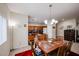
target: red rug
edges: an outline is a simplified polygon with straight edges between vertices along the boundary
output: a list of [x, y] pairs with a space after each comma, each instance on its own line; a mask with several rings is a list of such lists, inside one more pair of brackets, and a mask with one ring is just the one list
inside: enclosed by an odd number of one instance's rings
[[32, 51], [33, 50], [29, 50], [27, 51], [22, 52], [20, 53], [14, 55], [16, 56], [33, 56]]

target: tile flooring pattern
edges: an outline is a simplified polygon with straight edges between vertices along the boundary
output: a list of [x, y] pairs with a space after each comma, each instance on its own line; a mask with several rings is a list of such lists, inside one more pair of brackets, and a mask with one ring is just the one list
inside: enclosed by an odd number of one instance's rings
[[9, 56], [15, 56], [15, 54], [28, 50], [32, 49], [31, 48], [30, 46], [27, 46], [22, 48], [16, 49], [14, 49], [14, 50], [10, 52]]

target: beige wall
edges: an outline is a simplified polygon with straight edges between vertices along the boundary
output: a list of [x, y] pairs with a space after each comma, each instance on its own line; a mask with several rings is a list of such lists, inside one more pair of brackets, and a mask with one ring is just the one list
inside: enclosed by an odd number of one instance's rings
[[[25, 15], [20, 14], [12, 12], [10, 12], [10, 21], [14, 21], [16, 24], [16, 25], [12, 27], [14, 28], [11, 28], [12, 33], [10, 34], [14, 34], [12, 36], [13, 41], [12, 39], [13, 45], [13, 49], [20, 48], [27, 46], [28, 46], [28, 28], [29, 27], [24, 27], [24, 23], [25, 24], [28, 26], [28, 17]], [[12, 30], [13, 30], [13, 31], [12, 32]]]
[[57, 36], [64, 36], [64, 30], [66, 30], [68, 25], [71, 25], [74, 30], [76, 26], [76, 19], [66, 19], [65, 21], [58, 23], [57, 28]]
[[[7, 28], [7, 41], [5, 42], [1, 45], [0, 46], [0, 56], [3, 55], [1, 56], [5, 56], [9, 55], [10, 49], [10, 39], [8, 25]], [[8, 24], [9, 15], [9, 11], [6, 5], [7, 4], [0, 4], [0, 15], [2, 15], [6, 20]]]

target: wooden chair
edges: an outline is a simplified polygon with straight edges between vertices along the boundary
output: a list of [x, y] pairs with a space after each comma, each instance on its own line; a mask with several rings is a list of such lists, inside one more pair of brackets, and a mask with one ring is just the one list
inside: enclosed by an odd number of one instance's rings
[[63, 42], [64, 38], [63, 36], [57, 36], [56, 40], [57, 39], [58, 40], [62, 40]]
[[64, 44], [64, 45], [59, 48], [58, 49], [57, 56], [64, 56], [65, 54], [67, 43]]
[[29, 35], [28, 37], [28, 41], [31, 46], [31, 49], [33, 49], [34, 41], [34, 37], [36, 36], [32, 35]]
[[34, 37], [36, 36], [33, 35], [29, 35], [28, 38], [29, 41], [34, 41]]
[[38, 35], [38, 40], [47, 40], [46, 35], [42, 34], [39, 36]]
[[70, 52], [72, 44], [72, 42], [70, 40], [68, 43], [64, 43], [64, 45], [58, 49], [58, 51], [57, 55], [60, 56], [68, 56]]
[[70, 52], [73, 42], [72, 41], [69, 41], [67, 45], [66, 51], [65, 55], [67, 56], [71, 53]]

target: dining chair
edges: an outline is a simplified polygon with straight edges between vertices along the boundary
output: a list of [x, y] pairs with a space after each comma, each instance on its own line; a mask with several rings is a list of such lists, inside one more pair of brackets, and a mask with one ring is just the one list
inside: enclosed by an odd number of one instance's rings
[[58, 48], [57, 56], [65, 56], [65, 52], [67, 47], [67, 43], [64, 43], [64, 45]]
[[34, 37], [36, 36], [32, 35], [29, 35], [28, 37], [28, 41], [31, 47], [31, 49], [33, 49], [34, 43]]
[[67, 56], [71, 53], [70, 52], [73, 42], [71, 41], [69, 41], [67, 45], [65, 56]]
[[57, 56], [68, 56], [70, 52], [72, 45], [72, 41], [67, 42], [69, 43], [64, 43], [64, 45], [59, 48], [58, 51]]
[[46, 35], [45, 34], [41, 34], [38, 36], [38, 40], [41, 40], [39, 41], [43, 40], [47, 40]]

